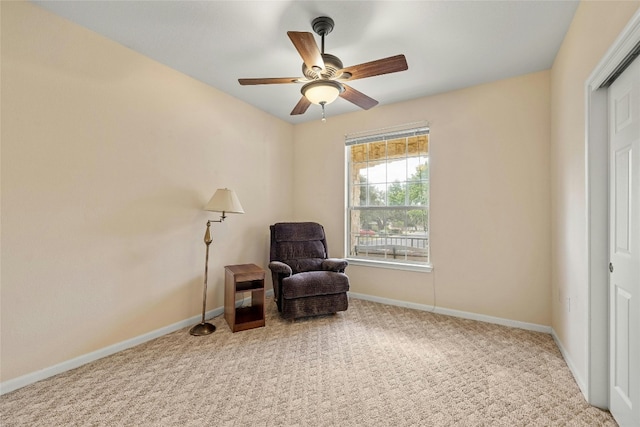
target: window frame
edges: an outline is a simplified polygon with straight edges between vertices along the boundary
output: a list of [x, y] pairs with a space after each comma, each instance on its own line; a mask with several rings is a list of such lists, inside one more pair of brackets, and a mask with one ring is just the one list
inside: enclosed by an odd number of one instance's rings
[[[407, 162], [413, 157], [426, 157], [426, 163], [430, 165], [429, 135], [431, 130], [425, 121], [418, 124], [412, 124], [359, 134], [345, 135], [345, 204], [344, 227], [345, 232], [344, 245], [345, 258], [353, 265], [361, 265], [381, 268], [425, 272], [432, 272], [430, 232], [430, 190], [427, 194], [425, 205], [420, 205], [426, 214], [426, 255], [427, 261], [412, 261], [405, 259], [392, 259], [379, 257], [354, 256], [351, 252], [352, 235], [351, 228], [352, 214], [354, 206], [351, 192], [354, 184], [352, 174], [352, 165], [360, 162], [353, 162], [351, 147], [374, 142], [385, 141], [385, 151], [389, 141], [405, 138], [407, 144], [410, 137], [427, 135], [427, 147], [425, 155], [421, 154], [419, 148], [416, 156], [412, 156], [407, 146], [404, 157]], [[411, 180], [408, 169], [404, 181], [400, 182], [404, 187], [407, 193], [408, 185], [426, 182], [429, 190], [431, 181], [430, 167], [428, 167], [426, 178], [418, 181]], [[386, 203], [378, 208], [395, 210], [402, 209], [408, 211], [415, 207], [410, 204], [400, 205], [388, 205], [388, 193], [385, 194]], [[366, 205], [357, 210], [364, 211], [368, 209], [378, 209], [377, 205], [369, 205], [369, 200]], [[385, 152], [383, 163], [387, 165], [394, 160]], [[367, 153], [366, 162], [381, 161], [378, 159], [371, 159]], [[388, 186], [391, 184], [388, 176], [384, 184]], [[375, 184], [370, 182], [367, 186]]]

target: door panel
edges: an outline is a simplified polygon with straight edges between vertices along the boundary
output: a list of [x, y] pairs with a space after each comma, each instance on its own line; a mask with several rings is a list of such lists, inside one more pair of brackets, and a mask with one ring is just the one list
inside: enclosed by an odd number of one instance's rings
[[630, 147], [626, 147], [622, 150], [615, 153], [615, 183], [614, 187], [615, 191], [615, 212], [616, 216], [613, 218], [615, 230], [615, 248], [616, 254], [624, 253], [629, 255], [630, 247], [630, 209], [631, 205], [630, 200], [631, 180], [631, 151]]
[[609, 214], [610, 229], [609, 234], [611, 271], [609, 285], [610, 329], [610, 409], [620, 426], [640, 426], [640, 61], [636, 59], [609, 88], [609, 163], [610, 167]]
[[630, 323], [629, 314], [631, 295], [623, 289], [616, 288], [615, 312], [616, 314], [615, 322], [616, 324], [614, 329], [616, 334], [614, 338], [616, 359], [614, 365], [616, 371], [614, 381], [615, 392], [626, 402], [627, 406], [632, 407], [629, 389], [629, 377], [630, 373], [629, 366], [630, 361], [629, 359]]

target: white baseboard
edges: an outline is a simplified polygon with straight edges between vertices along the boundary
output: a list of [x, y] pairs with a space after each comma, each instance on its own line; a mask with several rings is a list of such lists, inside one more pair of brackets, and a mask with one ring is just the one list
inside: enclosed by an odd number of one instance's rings
[[356, 293], [349, 292], [350, 297], [391, 305], [431, 312], [450, 316], [496, 324], [539, 332], [551, 334], [552, 330], [551, 326], [546, 326], [485, 315], [438, 307], [379, 297]]
[[[124, 341], [75, 358], [66, 361], [47, 368], [31, 373], [0, 383], [0, 395], [2, 395], [42, 380], [79, 367], [86, 364], [116, 353], [136, 346], [159, 337], [196, 324], [201, 321], [201, 315], [197, 315], [192, 317], [150, 332]], [[210, 319], [224, 313], [224, 307], [218, 307], [205, 313], [205, 318]], [[237, 304], [248, 303], [252, 300], [248, 297], [243, 300], [237, 302]], [[271, 289], [266, 291], [266, 296], [273, 295], [273, 290]]]
[[586, 385], [587, 384], [582, 376], [580, 375], [568, 353], [565, 349], [562, 343], [558, 337], [555, 331], [553, 328], [551, 334], [563, 357], [578, 386], [586, 400], [588, 401], [588, 389]]

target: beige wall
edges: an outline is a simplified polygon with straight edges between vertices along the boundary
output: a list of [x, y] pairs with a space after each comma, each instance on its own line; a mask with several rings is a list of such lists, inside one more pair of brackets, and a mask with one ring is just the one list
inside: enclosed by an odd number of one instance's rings
[[[405, 272], [353, 265], [348, 267], [353, 292], [428, 305], [433, 304], [434, 279], [437, 306], [543, 325], [551, 325], [550, 300], [550, 225], [549, 188], [550, 76], [548, 71], [532, 74], [466, 89], [336, 117], [329, 117], [327, 123], [315, 121], [295, 126], [294, 175], [294, 215], [297, 220], [316, 220], [326, 225], [331, 255], [343, 256], [344, 210], [344, 134], [425, 120], [430, 122], [431, 183], [431, 252], [434, 269], [432, 273]], [[306, 114], [319, 114], [313, 105]]]
[[224, 224], [213, 224], [214, 241], [211, 248], [208, 309], [223, 306], [223, 265], [250, 261], [266, 267], [268, 256], [268, 223], [292, 217], [292, 160], [293, 126], [26, 2], [1, 2], [2, 14], [2, 165], [2, 226], [1, 339], [2, 381], [24, 375], [197, 315], [201, 309], [205, 246], [203, 240], [206, 220], [219, 218], [201, 210], [218, 186], [235, 189], [247, 214], [230, 216]]
[[551, 138], [552, 232], [552, 311], [553, 327], [564, 348], [578, 380], [584, 384], [587, 372], [587, 327], [588, 309], [585, 172], [585, 83], [597, 64], [640, 5], [639, 1], [583, 1], [579, 6], [551, 71], [551, 111], [552, 115]]

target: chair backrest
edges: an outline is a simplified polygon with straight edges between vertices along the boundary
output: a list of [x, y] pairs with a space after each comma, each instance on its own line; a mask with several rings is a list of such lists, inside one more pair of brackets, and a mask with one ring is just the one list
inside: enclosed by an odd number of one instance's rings
[[270, 261], [279, 261], [284, 262], [290, 266], [294, 273], [306, 271], [319, 270], [323, 260], [328, 257], [327, 243], [323, 226], [317, 223], [311, 222], [289, 222], [285, 223], [277, 223], [270, 226], [271, 237], [270, 248]]

